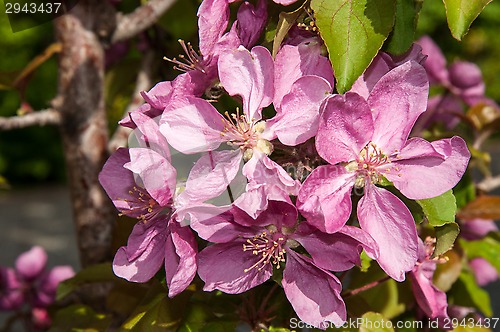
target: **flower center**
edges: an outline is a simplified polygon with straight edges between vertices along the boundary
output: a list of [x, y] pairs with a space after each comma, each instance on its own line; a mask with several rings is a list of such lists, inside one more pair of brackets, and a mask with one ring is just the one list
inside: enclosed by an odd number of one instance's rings
[[345, 166], [348, 171], [355, 172], [357, 173], [357, 177], [355, 181], [355, 186], [359, 188], [364, 186], [368, 180], [374, 183], [381, 181], [381, 177], [385, 173], [381, 171], [380, 167], [388, 164], [391, 162], [388, 156], [379, 148], [373, 142], [369, 142], [361, 151], [356, 160], [349, 163]]
[[273, 149], [273, 145], [267, 140], [260, 137], [260, 135], [265, 129], [266, 124], [265, 121], [256, 121], [253, 119], [248, 119], [245, 114], [240, 114], [238, 107], [236, 114], [225, 112], [224, 127], [220, 135], [226, 137], [229, 145], [239, 147], [243, 153], [245, 161], [247, 161], [252, 157], [254, 148], [268, 155], [272, 154]]
[[281, 234], [277, 233], [273, 234], [268, 234], [265, 232], [259, 235], [247, 240], [245, 244], [243, 244], [243, 251], [252, 251], [252, 254], [262, 257], [253, 265], [243, 271], [246, 273], [255, 268], [257, 268], [259, 272], [269, 264], [274, 264], [278, 270], [280, 267], [280, 263], [285, 261], [285, 249], [283, 248], [286, 241], [285, 237]]
[[145, 189], [140, 187], [134, 186], [128, 192], [131, 198], [121, 200], [127, 203], [128, 207], [120, 210], [125, 214], [129, 216], [134, 217], [145, 222], [152, 219], [163, 211], [163, 207], [159, 205], [157, 201], [151, 197], [149, 193]]
[[206, 73], [206, 68], [205, 68], [203, 55], [199, 52], [195, 51], [190, 42], [186, 43], [180, 39], [178, 41], [182, 47], [186, 55], [179, 55], [179, 60], [176, 58], [171, 59], [166, 57], [163, 59], [175, 64], [174, 69], [184, 72], [187, 72], [193, 70], [198, 70], [203, 73]]

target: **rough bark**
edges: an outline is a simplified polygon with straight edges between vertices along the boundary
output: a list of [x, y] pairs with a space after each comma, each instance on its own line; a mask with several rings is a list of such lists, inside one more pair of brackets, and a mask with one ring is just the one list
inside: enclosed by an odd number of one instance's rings
[[115, 14], [106, 1], [96, 0], [81, 0], [72, 10], [55, 21], [57, 39], [62, 45], [59, 61], [58, 96], [52, 105], [61, 113], [61, 132], [68, 175], [68, 181], [71, 193], [74, 220], [76, 229], [82, 267], [110, 260], [112, 256], [111, 249], [111, 238], [117, 213], [98, 181], [98, 175], [108, 156], [107, 149], [108, 137], [106, 116], [104, 102], [104, 53], [102, 42], [99, 38], [111, 34], [106, 30], [112, 30]]

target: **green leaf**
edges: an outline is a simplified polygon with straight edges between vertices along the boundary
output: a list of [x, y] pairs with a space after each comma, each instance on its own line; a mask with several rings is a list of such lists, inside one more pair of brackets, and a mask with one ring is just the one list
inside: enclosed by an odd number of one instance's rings
[[156, 331], [161, 332], [176, 331], [184, 315], [187, 304], [194, 291], [187, 290], [172, 299], [168, 297], [168, 292], [164, 285], [156, 281], [151, 287], [141, 303], [123, 325], [121, 331], [132, 331], [136, 332], [149, 331]]
[[433, 198], [421, 200], [417, 200], [417, 203], [421, 206], [423, 211], [429, 222], [429, 224], [435, 227], [442, 226], [446, 224], [455, 222], [456, 206], [456, 201], [454, 196], [452, 190], [450, 190], [439, 196]]
[[500, 242], [495, 238], [493, 234], [490, 234], [482, 239], [475, 241], [466, 241], [462, 239], [459, 242], [461, 246], [464, 250], [466, 254], [470, 259], [478, 257], [481, 257], [488, 261], [498, 272], [500, 275]]
[[363, 318], [362, 323], [359, 329], [360, 332], [389, 332], [394, 331], [392, 322], [388, 319], [383, 316], [379, 313], [371, 312], [367, 312], [361, 317]]
[[55, 315], [54, 320], [51, 325], [49, 332], [60, 332], [81, 330], [83, 329], [88, 332], [95, 331], [107, 331], [111, 322], [111, 317], [94, 312], [92, 308], [81, 304], [75, 304], [57, 311]]
[[394, 54], [401, 54], [407, 51], [413, 44], [415, 32], [417, 26], [418, 16], [424, 0], [396, 0], [396, 11], [394, 27], [392, 32], [388, 40], [387, 51]]
[[81, 286], [88, 283], [113, 281], [119, 279], [113, 274], [111, 263], [102, 263], [104, 264], [93, 265], [86, 268], [77, 273], [74, 277], [64, 281], [58, 285], [56, 296], [56, 300], [58, 301], [62, 299], [74, 291]]
[[328, 50], [337, 81], [337, 89], [339, 93], [345, 93], [369, 65], [387, 38], [394, 24], [395, 8], [395, 0], [311, 0], [311, 7], [314, 11], [317, 26]]
[[295, 24], [297, 20], [304, 12], [304, 7], [306, 3], [303, 4], [303, 5], [294, 11], [290, 12], [282, 12], [279, 14], [279, 18], [274, 37], [272, 53], [273, 57], [275, 57], [279, 49], [281, 44], [291, 28]]
[[363, 250], [360, 256], [361, 260], [361, 271], [363, 272], [367, 272], [371, 265], [372, 260], [367, 254], [365, 251], [366, 250]]
[[450, 298], [449, 303], [454, 303], [452, 304], [469, 307], [473, 306], [479, 309], [487, 317], [492, 317], [492, 312], [490, 298], [488, 292], [478, 286], [473, 275], [467, 271], [462, 271], [461, 275], [450, 291]]
[[472, 23], [491, 0], [443, 0], [446, 10], [446, 14], [449, 28], [454, 38], [460, 40], [466, 35]]
[[434, 252], [432, 257], [437, 257], [445, 253], [452, 248], [457, 237], [460, 231], [458, 224], [454, 223], [450, 223], [452, 224], [447, 224], [443, 226], [435, 228], [436, 244]]

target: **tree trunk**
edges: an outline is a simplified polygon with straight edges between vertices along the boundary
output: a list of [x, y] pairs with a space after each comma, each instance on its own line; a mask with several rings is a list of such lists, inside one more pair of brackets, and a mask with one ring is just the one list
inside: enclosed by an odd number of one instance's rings
[[112, 259], [111, 239], [116, 218], [116, 211], [98, 181], [98, 175], [107, 157], [108, 129], [104, 103], [104, 51], [100, 37], [108, 36], [113, 28], [115, 13], [106, 1], [98, 0], [81, 0], [70, 12], [56, 19], [55, 24], [57, 38], [62, 45], [62, 50], [59, 60], [58, 97], [54, 100], [54, 107], [61, 112], [61, 131], [71, 196], [73, 213], [76, 229], [82, 267]]

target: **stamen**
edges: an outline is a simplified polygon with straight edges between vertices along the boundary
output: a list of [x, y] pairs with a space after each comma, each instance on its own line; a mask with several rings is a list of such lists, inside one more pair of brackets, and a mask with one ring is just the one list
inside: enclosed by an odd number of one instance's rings
[[186, 55], [179, 55], [179, 61], [176, 57], [172, 59], [165, 57], [163, 59], [170, 62], [174, 64], [174, 69], [184, 72], [187, 72], [193, 70], [198, 70], [206, 74], [205, 66], [203, 64], [203, 55], [200, 53], [195, 51], [190, 42], [186, 44], [183, 40], [179, 39], [178, 41], [183, 49]]
[[277, 239], [273, 239], [268, 236], [266, 232], [265, 232], [251, 239], [247, 239], [246, 243], [243, 246], [243, 251], [252, 251], [252, 254], [257, 256], [261, 255], [262, 257], [254, 264], [251, 267], [244, 269], [245, 274], [256, 267], [259, 272], [266, 267], [270, 263], [276, 266], [277, 269], [279, 269], [281, 263], [285, 261], [285, 256], [286, 250], [282, 246], [286, 242], [284, 237], [278, 237]]

